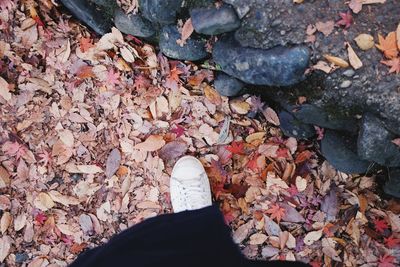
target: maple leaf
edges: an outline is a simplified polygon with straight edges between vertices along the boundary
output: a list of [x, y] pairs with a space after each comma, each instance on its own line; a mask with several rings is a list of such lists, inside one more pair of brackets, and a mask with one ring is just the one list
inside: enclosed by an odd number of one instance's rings
[[299, 192], [297, 188], [294, 184], [291, 184], [291, 185], [287, 190], [291, 197], [292, 197], [296, 196]]
[[27, 150], [23, 145], [15, 141], [16, 142], [11, 142], [7, 141], [3, 146], [3, 149], [4, 153], [10, 156], [15, 156], [17, 160], [21, 157], [22, 157], [26, 154]]
[[394, 73], [399, 74], [400, 72], [400, 58], [396, 58], [389, 60], [385, 60], [387, 61], [382, 60], [381, 63], [387, 66], [391, 67], [389, 71], [389, 73]]
[[289, 150], [286, 148], [279, 148], [277, 152], [277, 158], [288, 158], [289, 156]]
[[207, 173], [210, 178], [216, 183], [218, 183], [225, 184], [227, 180], [227, 175], [228, 175], [224, 168], [222, 166], [220, 162], [215, 160], [211, 160], [211, 166], [207, 168]]
[[247, 169], [248, 168], [254, 172], [258, 171], [258, 166], [257, 161], [259, 154], [254, 155], [252, 158], [250, 159], [246, 165]]
[[378, 267], [394, 267], [396, 266], [394, 260], [395, 262], [395, 257], [392, 256], [388, 254], [385, 254], [379, 258]]
[[113, 68], [111, 68], [108, 72], [107, 74], [106, 81], [107, 84], [105, 85], [112, 87], [110, 88], [114, 88], [116, 84], [120, 84], [120, 80], [119, 79], [120, 75], [118, 71], [116, 72], [115, 73]]
[[244, 149], [244, 144], [243, 142], [239, 142], [233, 141], [230, 145], [225, 148], [233, 154], [243, 155], [245, 154]]
[[378, 35], [379, 43], [380, 44], [376, 44], [376, 47], [384, 53], [384, 56], [390, 59], [395, 58], [397, 57], [398, 53], [396, 41], [396, 33], [394, 32], [390, 32], [385, 39], [381, 34]]
[[44, 212], [40, 211], [39, 211], [34, 218], [35, 222], [36, 222], [41, 225], [43, 225], [48, 218]]
[[184, 134], [185, 130], [184, 128], [179, 125], [175, 124], [174, 126], [175, 127], [170, 130], [172, 133], [176, 134], [176, 138], [178, 138]]
[[272, 207], [267, 210], [266, 213], [270, 214], [270, 218], [272, 219], [276, 219], [278, 223], [280, 222], [282, 218], [285, 214], [285, 209], [281, 207], [277, 204], [273, 204]]
[[390, 249], [394, 248], [398, 246], [400, 246], [400, 240], [399, 238], [395, 238], [392, 233], [392, 235], [387, 238], [384, 238], [384, 240], [386, 247], [390, 248]]
[[81, 51], [85, 53], [87, 51], [91, 48], [94, 47], [94, 43], [93, 45], [92, 40], [91, 38], [87, 38], [81, 37], [79, 41], [79, 46]]
[[44, 164], [44, 166], [47, 166], [50, 161], [51, 163], [52, 158], [51, 153], [45, 150], [42, 150], [44, 151], [38, 154], [38, 155], [40, 158], [39, 162]]
[[382, 234], [387, 228], [388, 230], [388, 226], [386, 221], [384, 220], [379, 219], [375, 219], [373, 222], [374, 225], [376, 230], [377, 231]]
[[353, 23], [353, 19], [352, 15], [350, 11], [347, 11], [347, 13], [341, 12], [340, 11], [339, 15], [341, 18], [342, 19], [338, 21], [337, 20], [336, 25], [344, 26], [345, 29], [348, 29], [351, 25]]
[[71, 236], [63, 235], [62, 234], [61, 240], [66, 244], [70, 246], [73, 244], [73, 240]]

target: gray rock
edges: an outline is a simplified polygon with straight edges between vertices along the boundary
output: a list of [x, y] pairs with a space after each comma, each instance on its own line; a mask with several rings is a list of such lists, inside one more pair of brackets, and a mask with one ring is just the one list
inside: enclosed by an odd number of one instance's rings
[[356, 132], [358, 128], [358, 121], [354, 118], [349, 118], [331, 114], [316, 106], [311, 104], [303, 104], [303, 105], [292, 107], [290, 111], [296, 118], [305, 123], [319, 126], [325, 128], [338, 130], [342, 130], [352, 132]]
[[205, 41], [191, 38], [187, 40], [185, 45], [181, 47], [176, 42], [181, 36], [177, 29], [175, 25], [169, 25], [163, 27], [160, 37], [159, 46], [162, 53], [168, 57], [181, 60], [185, 60], [194, 61], [199, 60], [204, 58], [208, 55], [205, 49]]
[[25, 252], [20, 252], [22, 253], [16, 253], [15, 256], [15, 262], [19, 264], [21, 264], [29, 259], [29, 255]]
[[250, 10], [250, 5], [246, 1], [240, 0], [223, 0], [224, 2], [232, 5], [235, 9], [240, 19], [242, 19]]
[[191, 11], [192, 9], [199, 8], [210, 8], [215, 7], [215, 1], [213, 0], [185, 0], [184, 2], [184, 6], [187, 10]]
[[243, 89], [244, 85], [241, 81], [237, 80], [237, 79], [223, 73], [218, 73], [215, 80], [214, 81], [214, 86], [215, 88], [221, 95], [226, 96], [235, 96], [239, 94], [242, 89]]
[[176, 16], [181, 7], [183, 0], [139, 0], [139, 8], [141, 12], [144, 17], [152, 22], [157, 23], [161, 25], [173, 24], [176, 20]]
[[281, 47], [277, 47], [267, 50], [252, 48], [241, 47], [238, 43], [229, 38], [223, 38], [214, 45], [213, 53], [214, 61], [219, 64], [222, 70], [228, 74], [250, 84], [258, 85], [281, 86], [288, 86], [297, 83], [305, 78], [304, 73], [309, 64], [310, 51], [304, 46], [298, 46], [290, 48]]
[[355, 72], [353, 69], [349, 69], [343, 72], [343, 74], [344, 76], [349, 77], [349, 78], [354, 76]]
[[285, 135], [291, 137], [293, 137], [301, 139], [307, 139], [312, 137], [315, 135], [315, 131], [312, 125], [306, 124], [305, 124], [297, 119], [291, 114], [290, 113], [285, 111], [281, 111], [278, 115], [280, 120], [280, 127]]
[[365, 114], [363, 118], [358, 139], [358, 152], [359, 156], [366, 160], [373, 161], [385, 166], [392, 167], [400, 166], [400, 149], [391, 141], [397, 137], [385, 128], [382, 122], [376, 117], [371, 114]]
[[99, 35], [103, 35], [111, 31], [111, 28], [113, 24], [111, 18], [107, 16], [107, 13], [103, 11], [99, 11], [95, 5], [91, 2], [84, 0], [61, 0], [61, 2], [76, 18], [80, 20], [92, 29]]
[[321, 153], [332, 166], [338, 170], [345, 173], [366, 173], [372, 165], [371, 163], [367, 161], [362, 159], [358, 156], [356, 152], [357, 148], [356, 146], [357, 142], [356, 138], [351, 136], [341, 134], [332, 130], [326, 130], [324, 136], [321, 142]]
[[117, 28], [122, 32], [126, 34], [130, 34], [134, 36], [139, 37], [147, 38], [153, 36], [155, 33], [154, 28], [149, 21], [138, 14], [127, 14], [120, 9], [116, 9], [114, 17], [114, 21]]
[[397, 198], [400, 198], [400, 169], [398, 168], [394, 169], [390, 169], [388, 173], [388, 179], [384, 186], [383, 185], [383, 189], [385, 193]]
[[347, 88], [351, 86], [352, 82], [350, 80], [346, 80], [344, 81], [340, 84], [340, 88]]
[[229, 5], [224, 5], [218, 8], [214, 7], [212, 8], [198, 8], [194, 9], [190, 12], [193, 26], [195, 31], [202, 34], [211, 35], [215, 35], [223, 33], [232, 31], [236, 29], [240, 26], [240, 21], [234, 9]]

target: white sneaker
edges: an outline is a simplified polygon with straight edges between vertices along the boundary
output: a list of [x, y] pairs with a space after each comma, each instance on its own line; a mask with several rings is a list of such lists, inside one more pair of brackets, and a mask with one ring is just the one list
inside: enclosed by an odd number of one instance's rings
[[175, 213], [187, 210], [194, 210], [203, 208], [212, 205], [212, 200], [210, 186], [208, 177], [202, 164], [199, 160], [191, 156], [185, 156], [177, 161], [172, 171], [170, 183], [170, 193], [172, 206]]

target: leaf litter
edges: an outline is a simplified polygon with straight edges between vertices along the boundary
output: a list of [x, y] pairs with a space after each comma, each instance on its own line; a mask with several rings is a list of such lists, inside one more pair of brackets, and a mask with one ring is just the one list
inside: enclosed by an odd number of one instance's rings
[[[400, 234], [399, 201], [382, 199], [377, 193], [376, 177], [352, 176], [337, 172], [325, 161], [321, 159], [313, 143], [283, 136], [277, 114], [257, 96], [246, 95], [231, 99], [219, 95], [212, 85], [213, 76], [209, 69], [201, 69], [192, 63], [169, 60], [147, 45], [123, 35], [116, 29], [100, 38], [94, 38], [80, 25], [68, 19], [54, 21], [48, 14], [45, 6], [29, 6], [30, 14], [16, 12], [18, 6], [11, 1], [1, 1], [0, 12], [8, 12], [8, 19], [17, 23], [1, 25], [13, 33], [0, 41], [0, 51], [9, 63], [19, 67], [1, 74], [0, 83], [1, 123], [0, 134], [0, 232], [0, 261], [12, 266], [16, 265], [16, 254], [26, 252], [28, 266], [65, 266], [87, 248], [100, 245], [114, 234], [146, 219], [172, 210], [169, 199], [169, 177], [174, 163], [181, 155], [190, 154], [199, 158], [205, 166], [209, 176], [214, 198], [219, 204], [235, 240], [248, 257], [275, 260], [302, 260], [316, 266], [331, 266], [341, 262], [364, 266], [397, 266]], [[392, 72], [399, 72], [395, 62], [399, 47], [393, 47], [393, 35], [389, 35], [377, 45], [386, 58]], [[331, 20], [309, 27], [307, 35], [312, 36], [317, 30], [328, 36], [334, 29]], [[319, 65], [329, 73], [335, 66], [348, 67], [347, 61], [327, 54], [326, 58], [333, 66]], [[189, 20], [182, 27], [182, 42], [188, 39], [193, 31]], [[352, 16], [344, 12], [340, 26], [351, 27]], [[350, 50], [350, 63], [355, 69], [359, 63]], [[358, 10], [356, 1], [350, 1], [350, 8]], [[374, 1], [361, 1], [363, 6]]]

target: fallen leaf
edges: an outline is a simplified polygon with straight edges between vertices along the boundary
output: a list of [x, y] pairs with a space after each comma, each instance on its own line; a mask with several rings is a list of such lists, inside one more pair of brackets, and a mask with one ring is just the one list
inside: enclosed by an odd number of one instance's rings
[[15, 218], [14, 223], [14, 230], [17, 232], [24, 228], [26, 224], [27, 220], [26, 214], [22, 213], [20, 214]]
[[66, 163], [65, 170], [68, 171], [70, 173], [79, 173], [90, 174], [94, 174], [103, 172], [103, 171], [99, 166], [95, 165], [77, 165], [69, 163], [67, 165]]
[[307, 234], [304, 238], [304, 243], [307, 245], [312, 245], [314, 242], [319, 240], [322, 236], [323, 230], [317, 230], [319, 231], [314, 231], [307, 233]]
[[375, 227], [376, 231], [382, 234], [389, 228], [387, 222], [385, 220], [381, 219], [375, 219], [374, 218], [373, 223]]
[[4, 188], [10, 185], [10, 176], [8, 172], [4, 167], [0, 165], [0, 189], [3, 188]]
[[334, 69], [327, 63], [323, 61], [319, 61], [313, 66], [311, 67], [314, 69], [320, 70], [328, 74]]
[[131, 63], [135, 62], [135, 57], [133, 53], [131, 51], [127, 46], [124, 46], [120, 48], [120, 52], [122, 57], [126, 62]]
[[252, 134], [251, 134], [247, 136], [245, 140], [247, 143], [251, 143], [255, 141], [262, 141], [264, 138], [266, 134], [266, 132], [257, 132]]
[[9, 85], [0, 75], [0, 96], [5, 99], [3, 100], [9, 101], [11, 100], [11, 96], [12, 96], [10, 92], [9, 91]]
[[345, 12], [347, 13], [341, 12], [340, 11], [339, 15], [341, 18], [342, 19], [337, 22], [336, 21], [336, 25], [344, 26], [345, 29], [348, 29], [351, 25], [353, 23], [353, 19], [352, 15], [350, 11]]
[[162, 136], [160, 135], [150, 135], [145, 141], [134, 146], [134, 148], [140, 150], [150, 152], [156, 151], [163, 147], [165, 144], [165, 142]]
[[363, 0], [351, 0], [349, 4], [349, 8], [353, 10], [352, 11], [356, 14], [358, 14], [362, 9], [363, 4], [362, 3]]
[[365, 50], [363, 51], [371, 49], [375, 45], [374, 41], [374, 37], [372, 35], [368, 34], [360, 34], [354, 39], [357, 44], [358, 45], [360, 49]]
[[204, 89], [204, 93], [207, 99], [212, 103], [217, 106], [221, 104], [222, 102], [222, 100], [220, 94], [214, 89], [211, 86], [207, 85]]
[[113, 176], [120, 166], [121, 158], [121, 154], [118, 148], [114, 148], [110, 153], [107, 159], [106, 164], [106, 168], [105, 173], [107, 178], [109, 178], [112, 176]]
[[252, 219], [250, 221], [242, 225], [234, 231], [232, 238], [236, 244], [239, 244], [248, 237], [248, 235], [254, 224]]
[[319, 32], [322, 32], [325, 36], [329, 36], [332, 32], [334, 29], [334, 25], [335, 25], [334, 21], [327, 21], [325, 22], [318, 22], [315, 24], [316, 28]]
[[381, 34], [378, 35], [379, 43], [380, 44], [376, 44], [376, 47], [384, 53], [384, 56], [390, 59], [396, 58], [398, 54], [396, 38], [396, 33], [394, 32], [390, 32], [385, 39]]
[[232, 144], [228, 146], [225, 148], [233, 154], [244, 155], [245, 155], [244, 148], [244, 144], [243, 142], [239, 142], [235, 141], [231, 143]]
[[346, 43], [347, 47], [348, 56], [350, 64], [353, 68], [357, 70], [363, 66], [363, 64], [360, 59], [355, 52], [351, 46], [350, 43]]
[[400, 50], [400, 22], [399, 25], [397, 26], [396, 33], [397, 45], [399, 52]]
[[246, 102], [239, 99], [233, 99], [235, 100], [231, 100], [230, 103], [229, 103], [232, 110], [234, 112], [238, 114], [244, 115], [248, 113], [251, 108], [250, 104]]
[[276, 126], [278, 126], [280, 125], [280, 121], [278, 116], [277, 114], [272, 108], [268, 107], [264, 110], [263, 109], [263, 114], [267, 121], [271, 123]]
[[43, 211], [46, 211], [50, 209], [55, 206], [55, 204], [51, 197], [46, 193], [42, 192], [38, 194], [34, 201], [34, 206], [39, 209]]
[[268, 238], [266, 235], [259, 233], [257, 233], [250, 236], [250, 239], [249, 244], [254, 245], [260, 245], [264, 243]]
[[297, 176], [295, 181], [296, 187], [299, 192], [301, 192], [305, 190], [307, 186], [307, 180], [301, 177], [302, 176]]
[[385, 254], [379, 258], [378, 267], [394, 267], [396, 266], [395, 263], [396, 258], [394, 256], [387, 254]]
[[[400, 72], [400, 58], [398, 57], [396, 57], [396, 58], [388, 60], [382, 60], [381, 63], [389, 67], [390, 67], [389, 72], [390, 73], [394, 73], [399, 74]], [[397, 139], [391, 141], [396, 144], [394, 141]], [[400, 146], [400, 140], [398, 145]]]
[[280, 206], [285, 209], [286, 212], [282, 218], [282, 220], [286, 222], [301, 223], [305, 221], [304, 217], [293, 207], [288, 204], [284, 203], [280, 203]]
[[11, 247], [13, 241], [10, 236], [6, 235], [0, 238], [0, 263], [2, 263], [8, 255], [10, 251]]
[[275, 204], [265, 212], [268, 214], [270, 214], [271, 220], [276, 219], [278, 223], [280, 222], [282, 218], [285, 214], [285, 209], [278, 205], [279, 204]]
[[11, 224], [12, 220], [12, 216], [11, 216], [10, 212], [4, 212], [0, 220], [0, 231], [3, 236], [5, 232], [6, 232], [8, 228]]
[[194, 30], [191, 19], [190, 17], [188, 20], [186, 20], [182, 28], [181, 34], [181, 38], [176, 41], [178, 45], [179, 44], [182, 48], [186, 43], [186, 40], [190, 37]]
[[337, 187], [335, 185], [331, 185], [331, 187], [328, 193], [323, 199], [321, 203], [321, 211], [325, 212], [327, 216], [327, 220], [330, 221], [334, 221], [336, 218], [338, 211], [338, 210]]
[[346, 68], [350, 66], [349, 65], [348, 62], [338, 57], [333, 56], [329, 55], [324, 55], [324, 58], [329, 61], [329, 62], [334, 64], [342, 68]]
[[70, 205], [77, 205], [81, 202], [76, 198], [71, 196], [67, 196], [63, 195], [57, 191], [53, 190], [51, 191], [49, 191], [48, 195], [50, 196], [53, 201], [64, 205], [68, 207]]
[[173, 141], [168, 143], [161, 148], [159, 152], [159, 157], [165, 161], [174, 160], [178, 159], [180, 157], [185, 154], [188, 148], [188, 146], [185, 142], [179, 141]]

